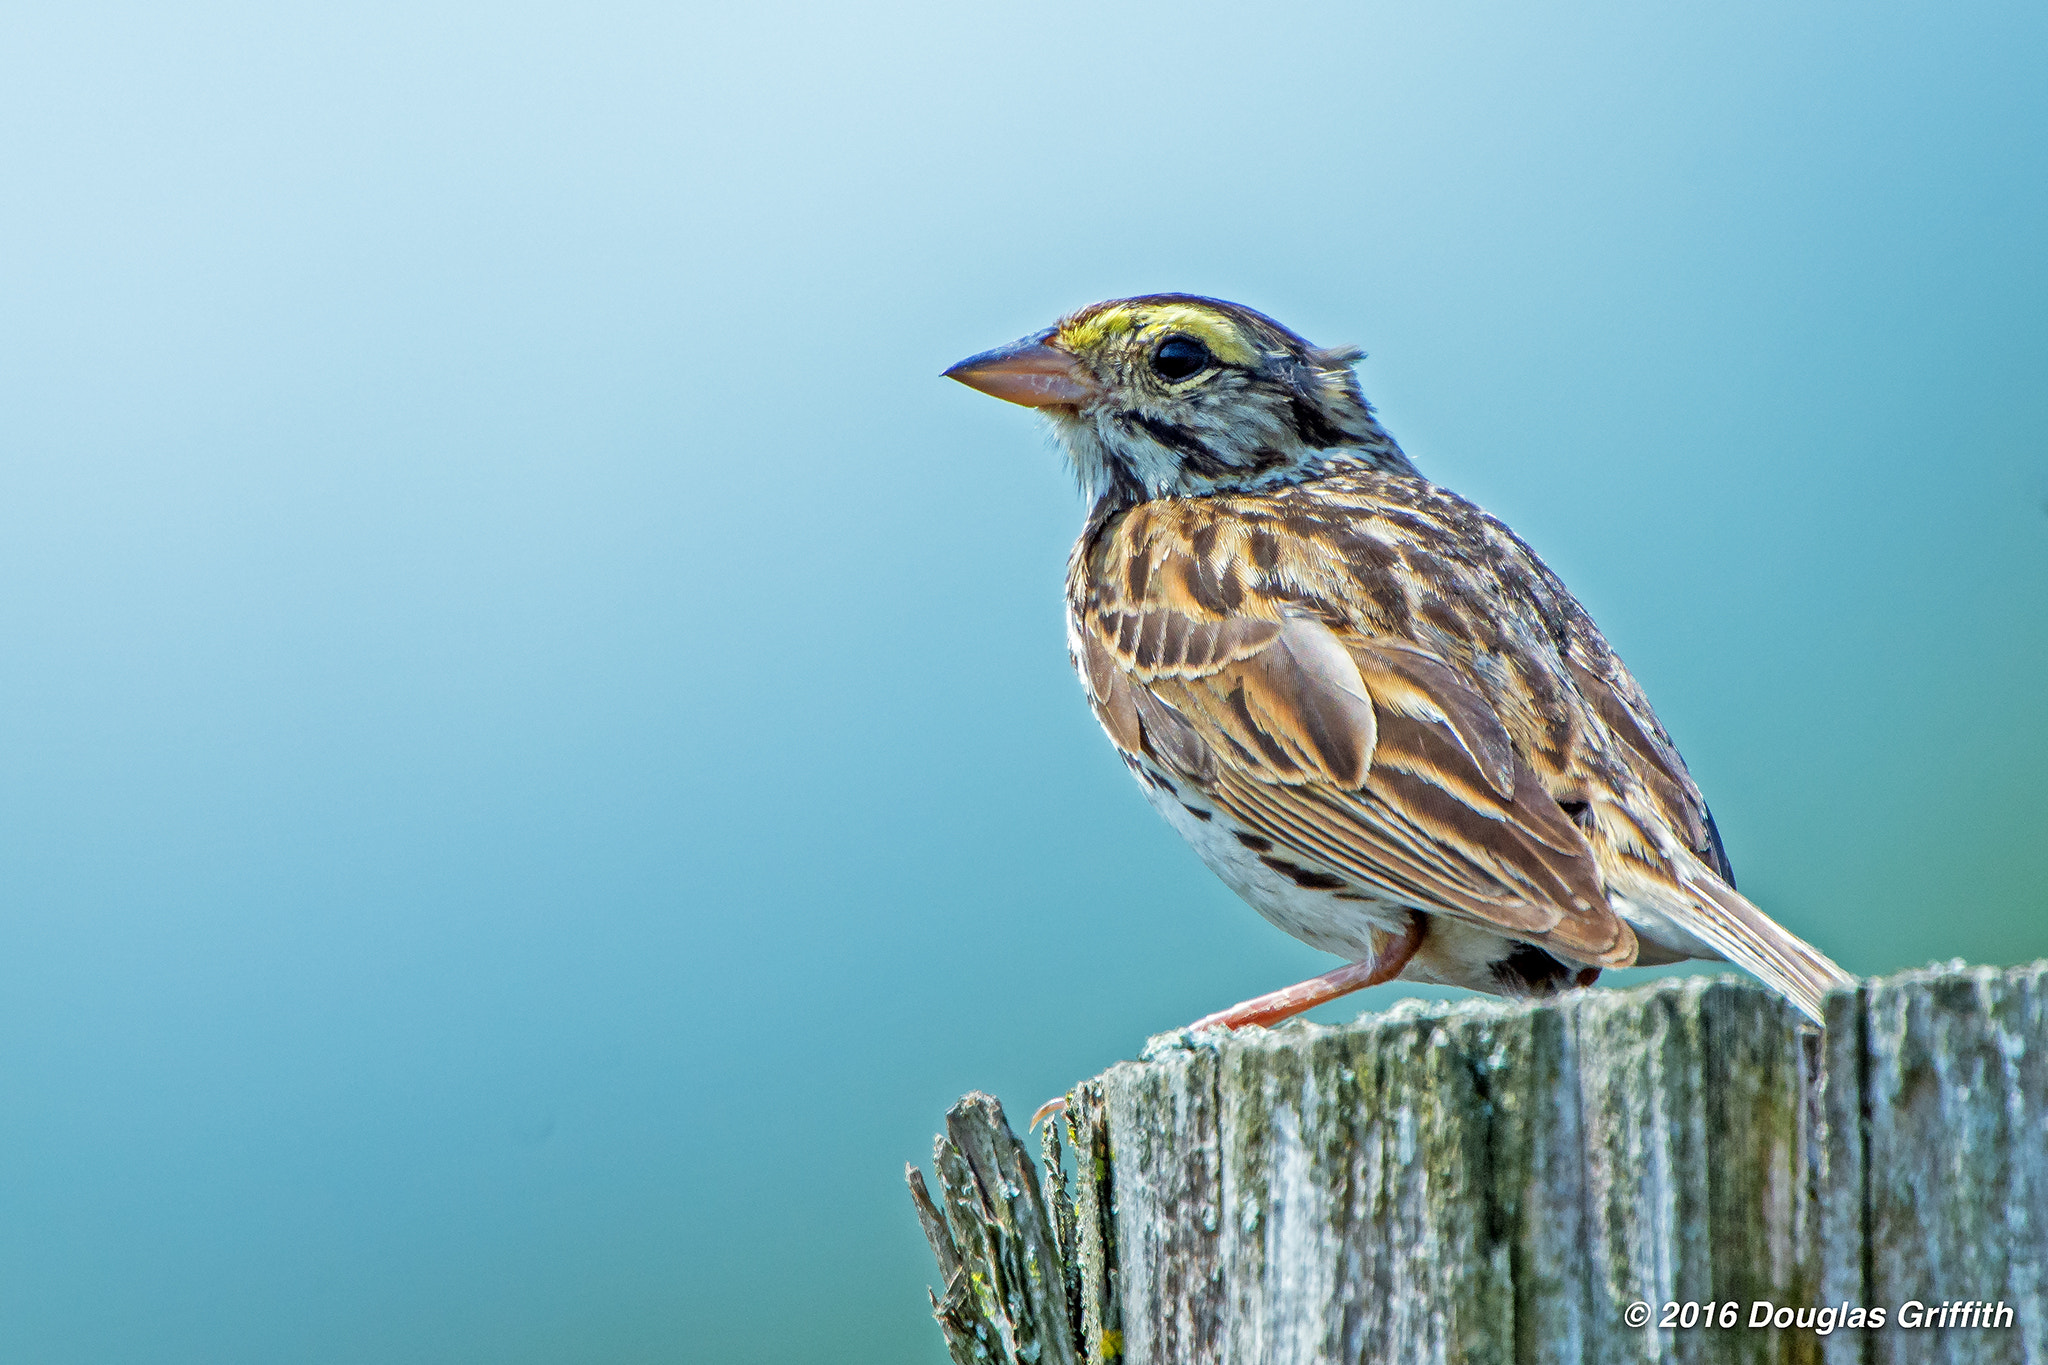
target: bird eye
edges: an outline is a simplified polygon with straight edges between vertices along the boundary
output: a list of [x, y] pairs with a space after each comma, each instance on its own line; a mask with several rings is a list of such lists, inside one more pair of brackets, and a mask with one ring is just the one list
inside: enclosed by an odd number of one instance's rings
[[1187, 379], [1212, 365], [1212, 354], [1200, 340], [1183, 335], [1174, 335], [1161, 342], [1152, 359], [1152, 367], [1159, 376], [1171, 382]]

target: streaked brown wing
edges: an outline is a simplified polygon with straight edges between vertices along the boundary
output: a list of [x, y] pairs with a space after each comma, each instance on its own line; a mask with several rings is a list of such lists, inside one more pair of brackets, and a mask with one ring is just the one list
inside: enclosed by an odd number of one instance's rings
[[1735, 883], [1734, 875], [1706, 802], [1679, 755], [1664, 736], [1642, 693], [1624, 671], [1611, 680], [1574, 659], [1567, 662], [1578, 688], [1613, 735], [1622, 741], [1621, 756], [1674, 830], [1697, 855], [1732, 887]]
[[1508, 735], [1478, 692], [1444, 661], [1414, 646], [1341, 640], [1319, 617], [1302, 611], [1271, 622], [1238, 617], [1204, 622], [1167, 609], [1103, 614], [1079, 624], [1092, 702], [1115, 741], [1202, 789], [1250, 830], [1383, 896], [1483, 924], [1589, 964], [1624, 965], [1636, 956], [1634, 934], [1608, 907], [1600, 873], [1583, 836], [1516, 756]]

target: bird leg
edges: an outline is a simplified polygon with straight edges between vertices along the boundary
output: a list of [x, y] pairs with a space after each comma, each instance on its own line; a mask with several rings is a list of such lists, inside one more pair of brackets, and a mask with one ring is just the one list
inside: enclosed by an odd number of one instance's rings
[[1427, 921], [1424, 915], [1410, 910], [1407, 928], [1379, 949], [1370, 960], [1347, 965], [1304, 982], [1254, 998], [1194, 1022], [1187, 1031], [1192, 1032], [1214, 1027], [1234, 1029], [1255, 1025], [1270, 1026], [1340, 996], [1396, 978], [1416, 954], [1426, 934]]
[[[1407, 927], [1368, 961], [1350, 964], [1304, 982], [1254, 998], [1194, 1022], [1183, 1032], [1194, 1032], [1215, 1026], [1230, 1029], [1274, 1024], [1340, 996], [1395, 979], [1415, 955], [1426, 936], [1427, 918], [1411, 910]], [[1030, 1127], [1067, 1109], [1066, 1096], [1050, 1099], [1031, 1116]]]

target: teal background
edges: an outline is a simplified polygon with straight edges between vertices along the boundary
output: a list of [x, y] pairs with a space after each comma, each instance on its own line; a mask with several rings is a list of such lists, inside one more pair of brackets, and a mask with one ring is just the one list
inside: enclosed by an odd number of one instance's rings
[[1082, 509], [1032, 417], [937, 378], [943, 366], [1101, 297], [1177, 288], [1243, 300], [1323, 343], [1365, 345], [1364, 386], [1423, 469], [1510, 520], [1580, 593], [1644, 682], [1712, 800], [1746, 891], [1856, 971], [2048, 954], [2048, 11], [2037, 5], [1385, 6], [670, 7], [595, 5], [9, 5], [0, 38], [0, 1355], [19, 1363], [941, 1361], [923, 1296], [931, 1271], [900, 1184], [954, 1096], [988, 1087], [1018, 1114], [1176, 1023], [1332, 965], [1240, 906], [1147, 810], [1090, 719], [1063, 657], [1059, 576]]

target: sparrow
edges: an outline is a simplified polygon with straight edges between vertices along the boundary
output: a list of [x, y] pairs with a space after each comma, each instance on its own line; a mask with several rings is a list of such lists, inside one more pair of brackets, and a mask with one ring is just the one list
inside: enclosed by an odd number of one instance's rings
[[1069, 654], [1097, 719], [1152, 805], [1225, 883], [1273, 924], [1348, 965], [1200, 1019], [1189, 1028], [1267, 1026], [1342, 994], [1395, 979], [1537, 998], [1593, 982], [1603, 969], [1710, 958], [1740, 964], [1818, 1022], [1823, 994], [1854, 979], [1742, 897], [1706, 801], [1638, 684], [1568, 588], [1506, 524], [1423, 476], [1376, 419], [1353, 372], [1360, 350], [1319, 348], [1252, 308], [1194, 295], [1162, 294], [1095, 303], [1043, 331], [953, 365], [944, 376], [1044, 414], [1090, 506], [1065, 576]]

